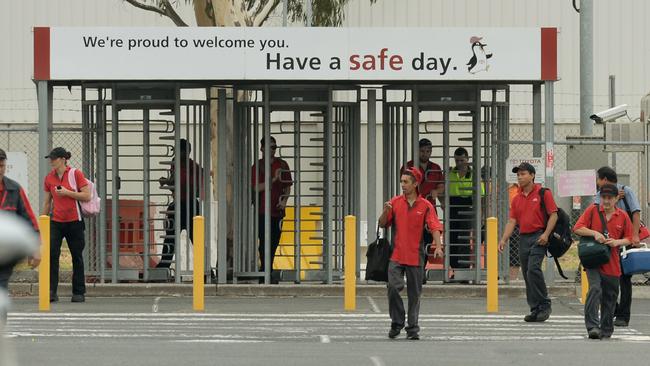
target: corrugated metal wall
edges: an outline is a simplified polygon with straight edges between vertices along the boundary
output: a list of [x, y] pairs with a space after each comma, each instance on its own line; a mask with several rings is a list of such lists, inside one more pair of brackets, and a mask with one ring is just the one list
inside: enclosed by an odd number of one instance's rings
[[[556, 85], [556, 122], [576, 122], [579, 109], [579, 16], [572, 8], [570, 0], [379, 0], [372, 6], [369, 0], [350, 0], [344, 25], [352, 27], [507, 27], [512, 26], [527, 27], [555, 26], [560, 28], [559, 49], [559, 69], [562, 80]], [[0, 44], [3, 57], [0, 57], [0, 123], [34, 122], [36, 118], [35, 90], [31, 81], [32, 69], [32, 36], [31, 29], [34, 25], [69, 26], [174, 26], [169, 20], [152, 13], [137, 9], [122, 0], [29, 0], [13, 1], [3, 0], [3, 10], [0, 14]], [[594, 48], [595, 62], [594, 103], [596, 108], [603, 109], [608, 106], [608, 75], [616, 75], [617, 103], [626, 103], [631, 106], [629, 114], [635, 117], [639, 115], [639, 101], [650, 89], [650, 26], [645, 18], [650, 12], [650, 3], [646, 0], [633, 0], [619, 1], [595, 0], [595, 41]], [[512, 122], [529, 121], [530, 92], [528, 88], [513, 88]], [[70, 95], [57, 93], [55, 120], [66, 121], [78, 119], [78, 106]], [[191, 6], [179, 0], [179, 12], [187, 22], [194, 23]], [[280, 17], [276, 13], [271, 22], [275, 25]]]

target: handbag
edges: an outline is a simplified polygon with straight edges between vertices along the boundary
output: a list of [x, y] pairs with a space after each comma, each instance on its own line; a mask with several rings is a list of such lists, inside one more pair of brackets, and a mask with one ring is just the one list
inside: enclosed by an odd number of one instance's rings
[[377, 239], [369, 245], [366, 254], [367, 260], [365, 278], [367, 280], [386, 282], [388, 281], [388, 267], [391, 255], [392, 255], [392, 248], [389, 242], [386, 238], [380, 238], [379, 233], [379, 226], [377, 229]]
[[[581, 237], [578, 246], [578, 253], [581, 264], [585, 268], [592, 269], [600, 267], [600, 266], [609, 262], [611, 254], [611, 248], [604, 244], [598, 242], [592, 237]], [[602, 233], [608, 239], [608, 232], [605, 219], [600, 209], [599, 204], [595, 206], [601, 221], [603, 230]]]

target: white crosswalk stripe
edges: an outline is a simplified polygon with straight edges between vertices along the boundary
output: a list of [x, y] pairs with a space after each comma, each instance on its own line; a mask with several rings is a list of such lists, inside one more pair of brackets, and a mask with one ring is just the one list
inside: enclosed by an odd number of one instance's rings
[[[119, 313], [11, 313], [8, 320], [6, 336], [20, 339], [25, 337], [36, 338], [82, 338], [89, 337], [123, 339], [143, 338], [179, 342], [218, 343], [294, 342], [300, 341], [325, 343], [386, 340], [390, 321], [386, 314], [335, 314], [331, 313], [279, 314], [247, 314]], [[425, 341], [497, 341], [584, 340], [586, 336], [583, 317], [578, 315], [553, 316], [546, 323], [524, 323], [521, 316], [509, 315], [420, 315], [421, 339]], [[650, 337], [632, 328], [616, 328], [613, 340], [618, 341], [650, 343]]]

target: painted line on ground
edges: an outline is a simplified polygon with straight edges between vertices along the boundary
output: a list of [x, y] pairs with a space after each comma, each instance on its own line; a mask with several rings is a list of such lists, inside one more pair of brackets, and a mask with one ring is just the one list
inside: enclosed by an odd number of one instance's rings
[[320, 335], [319, 338], [320, 338], [320, 342], [323, 343], [331, 343], [331, 340], [329, 336], [327, 335]]
[[383, 361], [380, 357], [376, 356], [371, 356], [370, 359], [373, 364], [373, 366], [385, 366], [384, 362]]
[[368, 302], [369, 302], [374, 313], [380, 313], [380, 310], [377, 304], [372, 297], [368, 296], [367, 295]]

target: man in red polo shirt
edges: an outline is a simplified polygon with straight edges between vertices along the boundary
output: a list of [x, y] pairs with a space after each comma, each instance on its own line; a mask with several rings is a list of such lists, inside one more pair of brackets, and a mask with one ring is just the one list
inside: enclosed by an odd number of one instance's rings
[[[610, 259], [608, 263], [602, 265], [598, 268], [586, 268], [589, 285], [589, 289], [584, 309], [585, 323], [590, 339], [610, 338], [614, 329], [613, 319], [618, 295], [619, 279], [621, 272], [618, 247], [631, 244], [633, 235], [633, 224], [626, 212], [616, 206], [618, 200], [619, 188], [613, 184], [605, 184], [600, 189], [601, 204], [589, 206], [575, 224], [574, 231], [577, 235], [589, 237], [593, 237], [597, 242], [610, 246]], [[603, 235], [603, 226], [601, 221], [600, 214], [606, 223], [608, 235]]]
[[387, 336], [392, 339], [398, 336], [405, 323], [405, 311], [403, 301], [400, 293], [404, 287], [404, 274], [406, 279], [408, 301], [408, 314], [407, 339], [414, 340], [419, 340], [419, 330], [418, 321], [423, 272], [422, 266], [424, 246], [422, 240], [422, 233], [425, 228], [432, 234], [435, 245], [434, 257], [442, 257], [441, 232], [442, 228], [433, 205], [429, 201], [418, 195], [417, 187], [423, 179], [419, 169], [409, 167], [401, 176], [402, 195], [396, 196], [384, 204], [384, 209], [379, 220], [379, 226], [385, 228], [395, 224], [395, 234], [392, 253], [388, 270], [388, 289], [389, 311], [391, 319], [391, 328]]
[[540, 190], [542, 185], [534, 183], [535, 169], [531, 164], [523, 162], [511, 171], [517, 174], [519, 189], [517, 194], [512, 200], [510, 210], [510, 217], [499, 244], [499, 252], [503, 251], [517, 224], [520, 230], [519, 253], [522, 272], [525, 281], [527, 302], [532, 312], [524, 317], [525, 322], [542, 322], [548, 319], [551, 313], [551, 301], [548, 294], [541, 266], [546, 255], [549, 236], [557, 221], [557, 207], [551, 192], [547, 188], [543, 197], [547, 213], [542, 212]]

